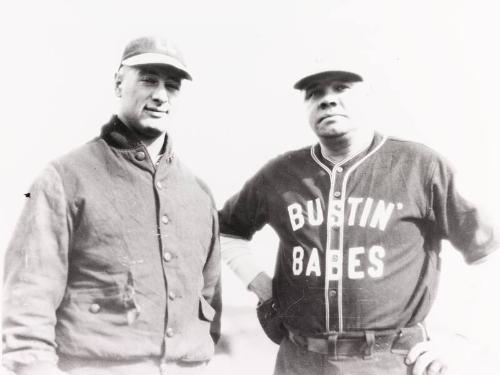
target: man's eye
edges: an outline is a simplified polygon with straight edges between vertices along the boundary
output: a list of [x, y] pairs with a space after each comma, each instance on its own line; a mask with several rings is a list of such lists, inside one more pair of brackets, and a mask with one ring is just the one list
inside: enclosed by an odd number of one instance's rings
[[141, 79], [141, 81], [149, 84], [154, 84], [158, 82], [158, 79], [156, 77], [150, 76], [143, 76]]
[[323, 92], [323, 90], [319, 89], [311, 89], [313, 90], [308, 90], [307, 89], [305, 98], [308, 99], [313, 98], [317, 98], [321, 96]]
[[342, 92], [350, 88], [350, 86], [346, 84], [339, 84], [334, 86], [334, 90], [337, 92]]
[[177, 91], [179, 90], [179, 86], [174, 84], [166, 84], [165, 87], [167, 90], [172, 91]]

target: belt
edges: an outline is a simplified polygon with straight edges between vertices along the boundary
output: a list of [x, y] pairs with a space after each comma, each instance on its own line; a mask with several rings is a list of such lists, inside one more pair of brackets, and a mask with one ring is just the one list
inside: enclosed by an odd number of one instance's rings
[[309, 351], [322, 354], [327, 355], [336, 359], [340, 356], [345, 356], [349, 357], [358, 356], [368, 359], [376, 352], [389, 352], [406, 355], [411, 348], [416, 344], [428, 339], [426, 331], [422, 323], [414, 326], [391, 330], [376, 331], [370, 330], [329, 334], [327, 337], [320, 338], [303, 336], [288, 329], [288, 336], [293, 343]]

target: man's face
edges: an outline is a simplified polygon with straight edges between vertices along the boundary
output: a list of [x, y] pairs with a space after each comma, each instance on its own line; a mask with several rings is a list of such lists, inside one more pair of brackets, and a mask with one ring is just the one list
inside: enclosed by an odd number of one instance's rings
[[305, 90], [305, 100], [311, 128], [319, 138], [333, 138], [345, 136], [357, 129], [358, 125], [356, 119], [361, 113], [363, 109], [362, 105], [365, 98], [361, 90], [363, 82], [347, 82], [331, 79], [322, 81], [312, 86]]
[[172, 104], [177, 95], [180, 88], [180, 80], [170, 71], [161, 66], [151, 65], [146, 66], [130, 67], [121, 67], [115, 78], [115, 91], [120, 100], [119, 102], [118, 115], [123, 122], [134, 130], [140, 135], [148, 139], [155, 139], [166, 132], [168, 124], [168, 119]]

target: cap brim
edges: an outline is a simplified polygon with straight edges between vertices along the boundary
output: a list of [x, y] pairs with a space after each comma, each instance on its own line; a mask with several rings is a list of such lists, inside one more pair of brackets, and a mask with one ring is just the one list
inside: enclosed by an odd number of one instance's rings
[[172, 57], [163, 54], [151, 53], [144, 53], [137, 55], [133, 56], [122, 61], [121, 64], [127, 66], [154, 65], [163, 65], [167, 66], [172, 67], [179, 72], [183, 79], [193, 80], [191, 76], [187, 71], [185, 66], [178, 60]]
[[332, 79], [338, 80], [344, 82], [359, 82], [363, 81], [362, 77], [358, 74], [347, 71], [339, 70], [331, 70], [327, 71], [324, 71], [306, 76], [295, 83], [294, 88], [298, 90], [304, 90], [311, 86], [311, 85], [316, 84], [325, 80]]

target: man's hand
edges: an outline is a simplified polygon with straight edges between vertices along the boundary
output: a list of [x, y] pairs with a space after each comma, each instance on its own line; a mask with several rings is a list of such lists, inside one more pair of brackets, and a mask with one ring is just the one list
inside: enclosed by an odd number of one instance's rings
[[260, 302], [262, 302], [272, 298], [272, 280], [268, 274], [264, 272], [260, 272], [248, 285], [248, 289], [256, 294]]
[[446, 360], [445, 360], [433, 341], [426, 341], [417, 344], [410, 350], [405, 360], [406, 365], [413, 365], [412, 375], [442, 375], [448, 373], [448, 365]]
[[405, 359], [405, 363], [412, 367], [411, 375], [448, 375], [491, 374], [495, 373], [488, 370], [482, 371], [478, 369], [488, 368], [488, 363], [484, 363], [484, 358], [480, 355], [480, 348], [475, 346], [463, 336], [451, 333], [433, 332], [431, 341], [422, 342], [417, 344], [410, 350]]

